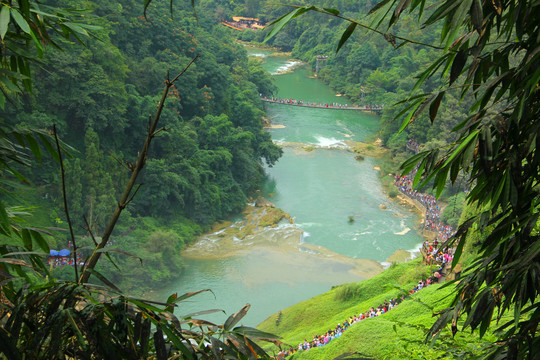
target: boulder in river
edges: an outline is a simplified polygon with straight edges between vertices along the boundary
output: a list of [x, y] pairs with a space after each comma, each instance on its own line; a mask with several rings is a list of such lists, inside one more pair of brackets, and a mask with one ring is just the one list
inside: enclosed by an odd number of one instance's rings
[[255, 202], [255, 206], [258, 207], [269, 207], [274, 208], [275, 206], [273, 203], [266, 199], [262, 197], [258, 197]]

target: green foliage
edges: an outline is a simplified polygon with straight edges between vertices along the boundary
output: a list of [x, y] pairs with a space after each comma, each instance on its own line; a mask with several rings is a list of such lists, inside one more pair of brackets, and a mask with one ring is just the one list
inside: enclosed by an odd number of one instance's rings
[[[105, 249], [116, 249], [136, 256], [136, 258], [126, 256], [122, 253], [116, 253], [112, 252], [109, 254], [116, 266], [107, 260], [101, 261], [97, 267], [98, 271], [103, 274], [119, 288], [130, 294], [142, 294], [155, 289], [156, 284], [162, 284], [173, 281], [181, 276], [183, 263], [180, 254], [185, 245], [191, 244], [202, 231], [201, 227], [195, 223], [185, 218], [179, 218], [166, 222], [161, 221], [159, 217], [147, 217], [137, 218], [130, 216], [120, 222], [115, 238]], [[84, 238], [77, 241], [80, 246], [84, 246]], [[86, 241], [90, 246], [90, 240], [86, 237]]]
[[81, 42], [80, 35], [88, 35], [87, 30], [96, 30], [96, 27], [82, 21], [85, 14], [79, 11], [41, 4], [28, 0], [14, 1], [10, 0], [2, 3], [0, 10], [0, 36], [5, 49], [0, 56], [0, 64], [2, 70], [0, 78], [0, 107], [4, 108], [7, 99], [24, 91], [31, 91], [32, 85], [31, 64], [39, 62], [43, 57], [45, 45], [57, 46], [51, 35], [51, 32], [65, 39], [74, 39]]
[[[158, 218], [159, 228], [151, 230], [173, 231], [187, 243], [192, 238], [169, 227], [176, 221], [190, 220], [190, 235], [200, 232], [200, 225], [206, 225], [240, 211], [249, 195], [259, 187], [263, 173], [263, 160], [270, 166], [281, 156], [281, 149], [273, 144], [262, 123], [263, 110], [258, 94], [270, 95], [276, 89], [258, 61], [248, 60], [246, 53], [218, 24], [210, 20], [208, 11], [197, 14], [199, 22], [192, 16], [193, 8], [188, 4], [177, 2], [172, 18], [168, 6], [159, 2], [148, 2], [145, 18], [137, 1], [128, 1], [119, 5], [97, 0], [93, 2], [71, 2], [65, 6], [74, 8], [93, 7], [96, 17], [83, 13], [95, 37], [88, 38], [84, 47], [69, 43], [53, 32], [47, 36], [63, 49], [62, 53], [46, 47], [43, 53], [43, 67], [33, 69], [34, 93], [6, 107], [1, 115], [17, 126], [48, 129], [54, 124], [62, 138], [77, 149], [65, 163], [68, 200], [75, 230], [79, 236], [87, 227], [85, 217], [93, 234], [99, 237], [108, 224], [140, 149], [136, 146], [144, 141], [147, 114], [152, 114], [159, 99], [154, 94], [166, 78], [168, 69], [171, 73], [179, 73], [195, 54], [201, 55], [191, 69], [170, 92], [160, 120], [163, 127], [157, 135], [159, 139], [153, 145], [141, 179], [142, 185], [127, 210], [134, 219], [153, 216]], [[57, 167], [48, 159], [29, 176], [47, 197], [50, 217], [65, 222]], [[149, 275], [153, 268], [161, 282], [181, 274], [179, 261], [173, 271], [155, 258], [150, 250], [137, 245], [126, 246], [124, 250], [148, 260], [143, 271], [133, 259], [119, 260], [125, 267], [127, 273], [134, 272], [140, 277]], [[146, 240], [151, 232], [130, 232], [142, 237], [130, 239], [137, 244]], [[105, 266], [104, 274], [119, 279], [113, 266]], [[122, 288], [137, 289], [135, 285], [121, 277]], [[58, 246], [67, 247], [67, 239], [58, 236]], [[121, 236], [115, 235], [116, 243], [123, 243]]]
[[[431, 179], [435, 180], [434, 188], [440, 193], [448, 178], [454, 183], [460, 170], [466, 171], [474, 182], [467, 197], [468, 203], [482, 209], [478, 215], [462, 223], [456, 237], [460, 239], [454, 262], [458, 261], [472, 224], [477, 223], [479, 230], [490, 226], [492, 230], [481, 242], [478, 259], [469, 267], [459, 283], [457, 294], [451, 307], [445, 310], [430, 332], [430, 337], [436, 338], [442, 326], [452, 321], [454, 330], [463, 310], [469, 315], [462, 327], [478, 328], [481, 337], [490, 325], [496, 307], [498, 321], [508, 311], [513, 310], [514, 320], [503, 323], [497, 345], [490, 352], [490, 358], [504, 356], [524, 358], [540, 352], [540, 340], [536, 334], [529, 334], [527, 330], [538, 326], [537, 311], [540, 279], [537, 271], [539, 240], [532, 230], [538, 221], [536, 177], [540, 164], [532, 154], [536, 152], [535, 143], [540, 108], [537, 92], [539, 56], [533, 49], [538, 47], [537, 29], [533, 24], [538, 22], [538, 3], [507, 1], [498, 4], [483, 5], [478, 1], [458, 1], [440, 5], [423, 21], [426, 27], [438, 22], [443, 24], [441, 44], [448, 52], [422, 73], [416, 87], [433, 77], [439, 68], [446, 70], [446, 82], [440, 91], [426, 94], [413, 100], [410, 115], [403, 121], [404, 126], [428, 107], [431, 120], [435, 119], [441, 98], [454, 83], [460, 84], [460, 96], [473, 98], [468, 117], [453, 129], [459, 139], [441, 154], [437, 148], [408, 163], [420, 163], [421, 173], [425, 174], [424, 185]], [[494, 39], [508, 39], [515, 34], [517, 40], [494, 43]], [[401, 12], [396, 10], [390, 24], [397, 20]], [[420, 4], [425, 5], [423, 1], [411, 5], [411, 9]], [[433, 162], [442, 156], [442, 161]]]
[[[174, 294], [164, 303], [150, 302], [104, 291], [102, 287], [61, 282], [50, 282], [45, 285], [38, 286], [16, 297], [7, 297], [13, 303], [9, 312], [0, 312], [0, 318], [3, 322], [3, 330], [0, 334], [0, 352], [10, 359], [71, 357], [81, 359], [106, 358], [148, 358], [165, 359], [175, 357], [190, 359], [205, 358], [222, 358], [226, 355], [239, 359], [249, 359], [255, 354], [264, 358], [266, 354], [253, 340], [264, 338], [268, 341], [278, 341], [276, 336], [253, 329], [237, 325], [249, 308], [248, 304], [234, 314], [221, 326], [190, 317], [178, 318], [173, 314], [175, 308], [182, 302], [206, 290], [180, 295]], [[198, 331], [199, 326], [206, 326], [206, 331]]]
[[465, 193], [460, 193], [450, 197], [447, 201], [448, 205], [445, 207], [441, 217], [441, 221], [452, 226], [453, 228], [457, 228], [465, 203]]
[[391, 198], [395, 198], [399, 195], [399, 191], [395, 189], [391, 189], [388, 193], [388, 196]]
[[[351, 326], [342, 336], [322, 347], [296, 353], [293, 359], [333, 359], [345, 353], [357, 353], [367, 358], [402, 359], [439, 359], [472, 358], [481, 350], [485, 348], [494, 337], [490, 334], [482, 341], [476, 336], [460, 334], [453, 338], [450, 329], [445, 329], [440, 337], [441, 341], [431, 346], [424, 344], [423, 340], [432, 322], [433, 313], [440, 311], [450, 304], [454, 286], [443, 288], [438, 285], [432, 285], [418, 292], [387, 313], [378, 317], [364, 320]], [[314, 334], [321, 334], [354, 315], [364, 312], [388, 299], [397, 297], [402, 291], [393, 286], [408, 290], [430, 269], [417, 260], [408, 263], [394, 265], [377, 276], [357, 283], [340, 286], [326, 293], [281, 311], [280, 324], [276, 325], [275, 316], [271, 316], [259, 326], [260, 330], [273, 332], [282, 336], [284, 342], [294, 347], [305, 339], [310, 341]], [[347, 299], [342, 297], [348, 293]]]
[[[173, 314], [176, 304], [197, 294], [173, 295], [164, 303], [149, 302], [123, 295], [115, 284], [120, 266], [146, 283], [167, 281], [181, 273], [181, 264], [177, 259], [182, 247], [201, 231], [200, 225], [186, 219], [182, 208], [173, 208], [169, 217], [177, 221], [144, 228], [146, 221], [136, 217], [141, 208], [126, 209], [137, 192], [134, 182], [145, 163], [156, 164], [154, 171], [168, 171], [162, 186], [185, 184], [177, 179], [183, 168], [165, 169], [161, 159], [187, 163], [201, 175], [201, 183], [190, 184], [202, 188], [193, 217], [204, 223], [238, 210], [260, 179], [263, 157], [271, 165], [282, 153], [262, 132], [261, 113], [257, 90], [272, 91], [256, 64], [247, 68], [257, 84], [235, 77], [231, 70], [248, 62], [244, 51], [227, 43], [229, 38], [214, 39], [210, 34], [213, 28], [195, 28], [189, 16], [180, 17], [179, 25], [196, 33], [197, 38], [172, 24], [172, 18], [155, 17], [152, 25], [121, 12], [133, 10], [136, 1], [126, 2], [124, 7], [99, 0], [94, 2], [69, 2], [72, 12], [42, 5], [27, 1], [3, 3], [0, 7], [0, 32], [6, 52], [0, 57], [4, 76], [0, 80], [0, 105], [4, 107], [6, 95], [21, 93], [21, 85], [30, 90], [29, 63], [34, 60], [34, 52], [46, 61], [48, 69], [36, 69], [34, 92], [5, 108], [1, 116], [11, 122], [2, 126], [0, 134], [0, 200], [0, 301], [0, 353], [8, 358], [166, 358], [170, 356], [188, 358], [228, 357], [246, 359], [256, 356], [265, 358], [266, 354], [252, 339], [278, 340], [272, 335], [237, 325], [249, 308], [248, 304], [220, 326], [189, 317], [178, 319]], [[61, 155], [49, 130], [56, 122], [61, 136], [78, 149], [67, 162], [68, 202], [78, 216], [77, 225], [86, 227], [90, 235], [75, 245], [78, 253], [90, 258], [80, 278], [73, 277], [72, 267], [56, 268], [52, 276], [42, 260], [48, 255], [49, 245], [44, 236], [53, 234], [24, 223], [27, 209], [21, 206], [5, 206], [4, 202], [12, 190], [29, 181], [20, 171], [29, 170], [31, 156], [42, 161], [43, 148], [58, 162]], [[59, 224], [67, 225], [61, 209], [62, 192], [54, 162], [47, 160], [30, 176], [50, 200], [50, 215]], [[196, 71], [185, 78], [183, 93], [171, 89], [174, 83], [159, 67], [179, 73], [194, 55], [199, 40], [203, 55]], [[137, 154], [137, 146], [166, 131], [170, 141], [147, 156], [148, 145]], [[232, 127], [228, 117], [234, 115], [228, 104], [234, 95], [248, 111], [237, 119], [245, 128]], [[81, 33], [86, 34], [86, 29], [94, 29], [100, 41], [89, 39], [85, 50], [64, 40]], [[99, 23], [100, 27], [76, 22], [85, 16], [80, 5], [95, 7], [99, 17], [85, 17], [89, 23]], [[121, 210], [130, 215], [121, 226], [125, 231], [110, 238]], [[201, 143], [193, 141], [199, 130], [191, 127], [198, 122], [196, 116], [204, 117], [209, 126], [201, 126]], [[128, 82], [148, 70], [136, 65], [151, 56], [144, 65], [155, 65], [141, 81]], [[166, 79], [163, 100], [149, 95]], [[141, 28], [135, 36], [123, 39], [128, 24]], [[121, 198], [118, 193], [126, 181], [124, 168], [133, 174]], [[126, 265], [131, 258], [149, 264], [142, 272], [139, 265]], [[153, 15], [162, 10], [146, 1], [147, 13]], [[145, 135], [146, 114], [157, 112]], [[62, 48], [62, 54], [43, 49], [46, 43]], [[233, 175], [242, 166], [249, 166], [251, 171], [242, 173], [247, 179]], [[15, 129], [15, 125], [42, 128], [34, 131]], [[103, 261], [94, 269], [101, 253], [114, 262]], [[184, 189], [178, 187], [164, 197], [175, 196]], [[168, 107], [162, 112], [167, 93], [171, 96]], [[163, 120], [164, 129], [156, 129], [158, 119]], [[89, 274], [98, 285], [87, 285]], [[175, 49], [166, 49], [167, 44], [175, 44]], [[60, 240], [54, 246], [66, 246]], [[63, 156], [68, 146], [62, 145]]]

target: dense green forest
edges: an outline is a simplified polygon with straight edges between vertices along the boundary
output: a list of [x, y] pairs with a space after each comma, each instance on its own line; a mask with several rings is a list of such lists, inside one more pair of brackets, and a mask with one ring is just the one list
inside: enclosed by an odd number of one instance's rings
[[[179, 255], [182, 247], [213, 222], [240, 211], [261, 182], [265, 162], [270, 167], [282, 154], [264, 130], [259, 94], [272, 95], [273, 87], [269, 76], [233, 39], [262, 42], [268, 31], [237, 33], [218, 24], [233, 15], [257, 16], [264, 21], [277, 18], [290, 9], [255, 0], [242, 2], [202, 1], [194, 8], [190, 3], [149, 1], [143, 2], [63, 1], [41, 9], [28, 0], [3, 4], [0, 13], [0, 35], [4, 43], [0, 83], [3, 126], [1, 137], [2, 202], [0, 208], [2, 308], [1, 350], [9, 358], [17, 358], [19, 350], [28, 356], [91, 358], [91, 352], [138, 358], [152, 354], [163, 360], [171, 349], [187, 358], [197, 358], [196, 351], [221, 359], [222, 351], [242, 359], [265, 353], [245, 335], [275, 340], [273, 335], [235, 326], [247, 311], [245, 307], [207, 335], [194, 331], [181, 333], [178, 320], [172, 314], [172, 305], [193, 295], [171, 296], [160, 310], [150, 303], [120, 295], [111, 296], [98, 285], [56, 282], [58, 278], [73, 279], [72, 267], [59, 268], [50, 276], [35, 249], [64, 248], [70, 238], [57, 228], [45, 241], [36, 226], [55, 226], [67, 231], [58, 165], [60, 153], [70, 154], [64, 161], [69, 205], [79, 247], [87, 256], [116, 208], [120, 192], [137, 163], [137, 153], [147, 137], [151, 115], [164, 104], [158, 94], [163, 85], [169, 91], [169, 74], [179, 74], [195, 58], [194, 64], [170, 90], [158, 130], [133, 199], [129, 202], [110, 242], [116, 249], [135, 254], [146, 266], [127, 256], [111, 256], [114, 262], [102, 259], [97, 269], [111, 281], [95, 273], [110, 290], [118, 286], [136, 293], [181, 273]], [[482, 352], [493, 358], [534, 358], [538, 353], [538, 293], [539, 285], [538, 206], [538, 90], [538, 2], [457, 0], [453, 2], [387, 0], [376, 6], [389, 9], [391, 30], [377, 36], [361, 31], [351, 32], [336, 14], [377, 24], [378, 18], [366, 17], [377, 1], [317, 3], [324, 11], [309, 11], [281, 30], [269, 43], [313, 65], [317, 54], [330, 56], [318, 77], [357, 103], [384, 104], [380, 136], [400, 161], [408, 140], [415, 139], [426, 150], [404, 164], [405, 171], [421, 164], [415, 181], [433, 185], [436, 194], [454, 200], [453, 214], [461, 211], [465, 178], [472, 189], [467, 195], [469, 206], [459, 222], [456, 262], [465, 252], [467, 269], [457, 285], [444, 290], [455, 298], [437, 308], [439, 318], [428, 332], [428, 338], [470, 327], [485, 335]], [[418, 358], [442, 356], [446, 343], [433, 350], [419, 349]], [[94, 11], [48, 13], [59, 6]], [[401, 354], [408, 354], [407, 343], [420, 341], [424, 331], [400, 347]], [[64, 152], [52, 148], [56, 134], [62, 139]], [[498, 332], [488, 331], [493, 319], [504, 323]], [[425, 8], [428, 18], [425, 32], [418, 21]], [[28, 153], [41, 160], [38, 166], [28, 166]], [[440, 293], [426, 293], [426, 302], [439, 301]], [[34, 134], [54, 159], [43, 156]], [[388, 106], [408, 97], [413, 105]], [[329, 350], [334, 357], [345, 350], [337, 345]], [[375, 349], [373, 356], [386, 356], [388, 349]], [[227, 332], [227, 343], [211, 336]], [[459, 356], [467, 357], [478, 349], [470, 348]], [[397, 321], [415, 322], [396, 313]], [[401, 39], [410, 39], [405, 46], [396, 46]], [[187, 320], [190, 328], [203, 324]], [[211, 347], [193, 345], [211, 341]], [[75, 16], [81, 23], [65, 21]], [[23, 225], [29, 211], [34, 215]], [[155, 334], [149, 346], [151, 327]], [[31, 134], [25, 129], [42, 129]], [[352, 285], [356, 290], [369, 286]]]
[[[141, 257], [145, 266], [137, 266], [138, 262], [120, 255], [116, 260], [127, 276], [119, 276], [116, 271], [105, 271], [117, 282], [127, 278], [125, 286], [139, 290], [149, 287], [148, 278], [158, 282], [173, 278], [181, 272], [180, 250], [209, 224], [241, 211], [247, 200], [260, 185], [263, 174], [263, 161], [270, 166], [281, 156], [281, 150], [271, 142], [270, 135], [263, 130], [263, 111], [258, 94], [270, 95], [273, 89], [271, 81], [258, 62], [248, 59], [242, 46], [235, 44], [229, 33], [204, 11], [195, 12], [190, 4], [177, 2], [172, 15], [164, 2], [151, 3], [144, 17], [142, 3], [133, 0], [119, 3], [99, 1], [64, 2], [61, 6], [95, 10], [87, 15], [88, 22], [100, 28], [93, 32], [94, 38], [83, 39], [85, 46], [58, 38], [62, 51], [51, 48], [46, 51], [43, 66], [33, 68], [34, 92], [5, 108], [2, 117], [18, 127], [50, 128], [55, 124], [61, 139], [73, 148], [65, 162], [69, 205], [77, 236], [84, 236], [79, 245], [91, 245], [91, 240], [86, 231], [85, 218], [95, 236], [99, 236], [115, 207], [129, 173], [129, 164], [133, 162], [146, 134], [148, 118], [155, 110], [167, 73], [176, 74], [196, 55], [200, 56], [170, 94], [161, 119], [162, 130], [153, 146], [140, 182], [144, 184], [122, 218], [113, 240], [115, 246]], [[29, 205], [39, 205], [35, 216], [43, 226], [66, 226], [57, 164], [44, 159], [41, 165], [33, 169], [30, 179], [38, 191], [27, 196]], [[53, 248], [65, 248], [69, 241], [61, 233], [51, 243]], [[69, 267], [57, 271], [70, 273]]]
[[[292, 56], [308, 63], [315, 72], [317, 55], [329, 56], [325, 66], [319, 70], [318, 78], [327, 83], [339, 93], [345, 94], [352, 103], [364, 105], [368, 104], [387, 105], [382, 113], [379, 136], [391, 151], [396, 165], [406, 160], [408, 152], [406, 148], [409, 139], [414, 139], [425, 149], [441, 148], [454, 142], [458, 137], [451, 130], [469, 116], [466, 110], [472, 103], [472, 98], [461, 99], [459, 89], [450, 89], [441, 101], [438, 113], [440, 121], [433, 122], [427, 113], [420, 115], [403, 131], [399, 132], [401, 123], [395, 119], [405, 106], [395, 104], [407, 98], [413, 89], [420, 73], [438, 57], [439, 49], [433, 46], [440, 37], [442, 25], [437, 23], [427, 31], [421, 30], [421, 24], [416, 20], [417, 12], [404, 13], [400, 22], [394, 25], [388, 32], [394, 36], [412, 40], [415, 42], [398, 48], [384, 36], [359, 27], [336, 53], [342, 34], [349, 24], [341, 20], [321, 13], [311, 12], [295, 19], [265, 43], [291, 52]], [[374, 27], [380, 18], [366, 15], [377, 2], [373, 1], [354, 2], [350, 1], [317, 1], [309, 3], [323, 8], [339, 10], [341, 16], [356, 19]], [[464, 178], [460, 175], [461, 182], [447, 185], [441, 199], [450, 204], [443, 215], [444, 220], [455, 227], [464, 205], [463, 190], [467, 187]], [[289, 7], [260, 6], [258, 18], [273, 20], [287, 12]], [[269, 31], [246, 31], [235, 34], [244, 41], [263, 42]], [[444, 78], [432, 77], [414, 92], [426, 93], [439, 88], [444, 84]], [[308, 4], [301, 2], [290, 2], [299, 6]], [[232, 8], [230, 14], [239, 10]], [[435, 2], [428, 2], [427, 8]]]

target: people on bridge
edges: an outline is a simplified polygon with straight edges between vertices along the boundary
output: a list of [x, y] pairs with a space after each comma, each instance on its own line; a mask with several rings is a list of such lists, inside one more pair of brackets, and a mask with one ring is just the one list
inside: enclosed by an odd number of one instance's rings
[[268, 98], [260, 94], [261, 99], [264, 101], [283, 104], [299, 106], [312, 107], [321, 108], [344, 109], [358, 109], [373, 110], [377, 111], [382, 109], [384, 105], [377, 105], [369, 104], [364, 106], [350, 107], [347, 103], [343, 104], [335, 102], [333, 103], [318, 103], [288, 98], [280, 98], [274, 97]]

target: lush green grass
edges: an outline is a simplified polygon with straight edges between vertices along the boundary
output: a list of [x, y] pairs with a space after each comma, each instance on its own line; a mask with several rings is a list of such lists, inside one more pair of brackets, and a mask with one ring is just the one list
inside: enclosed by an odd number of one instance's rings
[[[448, 306], [452, 299], [453, 287], [442, 288], [438, 285], [432, 285], [418, 292], [387, 313], [372, 319], [367, 319], [353, 325], [339, 338], [332, 341], [326, 346], [296, 353], [293, 359], [331, 359], [348, 352], [354, 352], [377, 359], [452, 359], [459, 355], [467, 356], [478, 352], [478, 347], [484, 347], [476, 335], [458, 333], [454, 339], [449, 329], [442, 332], [437, 342], [431, 347], [423, 343], [427, 331], [435, 320], [433, 313]], [[396, 286], [406, 290], [412, 288], [429, 270], [426, 266], [422, 265], [418, 259], [405, 264], [395, 265], [377, 276], [359, 283], [345, 285], [291, 307], [282, 311], [279, 325], [276, 324], [276, 316], [272, 316], [259, 325], [260, 329], [282, 336], [284, 342], [296, 348], [305, 339], [312, 340], [314, 334], [322, 334], [353, 315], [366, 311], [373, 306], [377, 306], [388, 299], [397, 297], [401, 292]], [[482, 341], [493, 340], [488, 333]]]

